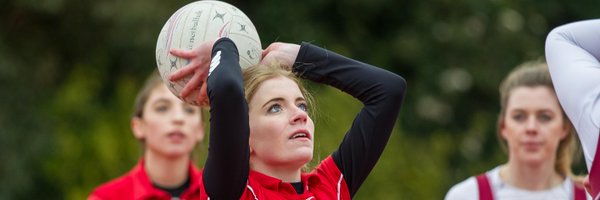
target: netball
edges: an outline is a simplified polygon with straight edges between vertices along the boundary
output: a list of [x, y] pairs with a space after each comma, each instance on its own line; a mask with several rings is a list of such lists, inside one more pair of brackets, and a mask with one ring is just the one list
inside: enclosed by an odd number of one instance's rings
[[245, 68], [259, 63], [262, 49], [260, 39], [255, 27], [249, 18], [238, 8], [230, 4], [219, 1], [197, 1], [186, 5], [175, 12], [168, 20], [163, 27], [159, 34], [156, 46], [156, 60], [158, 69], [164, 82], [171, 92], [187, 103], [198, 105], [196, 101], [199, 92], [199, 88], [190, 95], [185, 98], [179, 96], [180, 91], [191, 78], [190, 76], [174, 82], [168, 80], [169, 75], [173, 72], [185, 66], [189, 61], [169, 54], [169, 49], [176, 48], [187, 50], [191, 50], [207, 40], [223, 37], [227, 37], [233, 40], [237, 47], [239, 52], [240, 58], [239, 62], [241, 67]]

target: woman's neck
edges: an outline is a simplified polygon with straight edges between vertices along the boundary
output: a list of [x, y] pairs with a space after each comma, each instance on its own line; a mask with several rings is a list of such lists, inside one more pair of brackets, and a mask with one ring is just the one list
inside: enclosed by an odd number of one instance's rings
[[273, 166], [267, 165], [263, 163], [252, 163], [251, 165], [251, 169], [269, 176], [280, 179], [284, 182], [300, 182], [301, 180], [301, 169], [303, 165], [299, 167], [281, 166]]
[[151, 181], [155, 184], [165, 188], [176, 187], [182, 185], [187, 180], [188, 176], [188, 170], [190, 159], [188, 156], [184, 156], [177, 158], [167, 158], [148, 152], [146, 152], [144, 156], [144, 167]]
[[500, 167], [500, 177], [502, 181], [518, 188], [535, 191], [538, 190], [547, 190], [559, 185], [564, 181], [564, 177], [554, 170], [554, 162], [550, 163], [543, 163], [535, 165], [527, 164], [518, 162], [510, 161], [506, 164]]

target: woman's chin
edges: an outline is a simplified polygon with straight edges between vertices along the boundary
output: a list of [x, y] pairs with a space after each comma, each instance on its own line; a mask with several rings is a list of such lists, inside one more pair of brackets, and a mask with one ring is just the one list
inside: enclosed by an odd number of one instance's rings
[[173, 147], [175, 148], [170, 148], [163, 150], [163, 154], [165, 157], [172, 158], [177, 158], [187, 156], [193, 149], [185, 147]]
[[542, 164], [548, 161], [550, 158], [546, 157], [548, 156], [538, 155], [525, 155], [527, 156], [523, 156], [520, 160], [525, 163], [532, 165], [537, 165]]
[[302, 162], [307, 163], [311, 161], [313, 157], [313, 153], [312, 149], [308, 150], [299, 150], [295, 152], [293, 156], [291, 156], [292, 159], [298, 162]]

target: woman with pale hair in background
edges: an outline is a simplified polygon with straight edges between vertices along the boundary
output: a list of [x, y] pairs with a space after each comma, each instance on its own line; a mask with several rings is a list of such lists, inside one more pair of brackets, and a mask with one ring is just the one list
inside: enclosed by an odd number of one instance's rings
[[547, 199], [562, 200], [582, 200], [586, 198], [582, 185], [582, 178], [573, 176], [571, 166], [576, 148], [575, 134], [571, 124], [558, 102], [546, 64], [541, 62], [528, 62], [513, 70], [502, 82], [500, 88], [500, 102], [501, 108], [497, 125], [497, 135], [502, 145], [508, 152], [508, 162], [477, 176], [473, 176], [454, 186], [450, 189], [445, 198], [447, 200], [514, 200], [518, 199], [537, 200]]

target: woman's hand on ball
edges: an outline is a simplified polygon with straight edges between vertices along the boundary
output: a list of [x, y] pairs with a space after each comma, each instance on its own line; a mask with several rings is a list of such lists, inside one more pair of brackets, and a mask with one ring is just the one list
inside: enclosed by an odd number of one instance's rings
[[191, 50], [174, 49], [170, 49], [171, 54], [180, 58], [189, 60], [189, 63], [185, 66], [173, 72], [169, 77], [169, 81], [176, 81], [188, 76], [192, 75], [191, 78], [180, 92], [180, 97], [184, 98], [191, 94], [196, 88], [200, 88], [200, 92], [198, 96], [197, 102], [202, 106], [208, 105], [207, 88], [205, 83], [208, 77], [209, 65], [211, 61], [211, 52], [215, 40], [210, 40], [199, 45], [198, 47]]
[[269, 45], [262, 53], [262, 57], [261, 64], [269, 64], [275, 62], [277, 62], [284, 66], [289, 70], [290, 70], [295, 61], [299, 51], [300, 45], [296, 44], [276, 42]]

